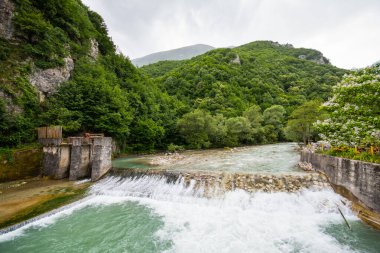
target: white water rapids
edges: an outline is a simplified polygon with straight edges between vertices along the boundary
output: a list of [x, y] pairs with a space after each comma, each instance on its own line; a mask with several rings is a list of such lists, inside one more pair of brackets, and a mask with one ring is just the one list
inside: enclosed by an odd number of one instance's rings
[[[4, 235], [0, 236], [0, 241], [8, 241], [30, 233], [31, 228], [45, 227], [58, 222], [68, 215], [74, 215], [79, 210], [88, 206], [113, 205], [120, 203], [138, 204], [149, 208], [155, 216], [160, 218], [163, 222], [162, 226], [153, 233], [157, 241], [170, 241], [170, 246], [164, 252], [322, 252], [355, 252], [355, 250], [340, 242], [330, 234], [326, 233], [325, 228], [333, 224], [344, 226], [342, 218], [337, 209], [336, 203], [341, 203], [342, 198], [329, 189], [320, 191], [306, 190], [295, 193], [259, 193], [251, 194], [241, 190], [230, 192], [211, 198], [202, 198], [202, 189], [195, 190], [192, 186], [186, 187], [180, 182], [173, 184], [166, 183], [166, 179], [152, 176], [146, 176], [138, 179], [109, 177], [92, 186], [89, 196], [83, 201], [51, 216], [33, 222], [22, 228]], [[356, 222], [357, 218], [347, 206], [339, 205], [349, 222]], [[126, 213], [124, 219], [134, 219], [133, 215]]]

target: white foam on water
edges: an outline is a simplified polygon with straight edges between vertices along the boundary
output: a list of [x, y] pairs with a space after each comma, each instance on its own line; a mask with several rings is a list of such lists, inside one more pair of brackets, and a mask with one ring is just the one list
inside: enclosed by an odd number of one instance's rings
[[[165, 178], [154, 176], [145, 176], [137, 179], [112, 177], [107, 178], [92, 186], [88, 198], [71, 207], [51, 216], [32, 222], [21, 228], [9, 233], [0, 236], [0, 241], [8, 240], [19, 236], [31, 227], [43, 227], [55, 222], [60, 218], [87, 206], [113, 204], [132, 200], [151, 208], [165, 223], [156, 235], [163, 240], [172, 240], [172, 247], [166, 252], [303, 252], [354, 252], [349, 248], [339, 243], [336, 239], [324, 232], [324, 228], [330, 224], [344, 224], [336, 205], [344, 199], [329, 189], [323, 190], [305, 190], [295, 193], [257, 193], [253, 194], [240, 190], [229, 192], [210, 198], [203, 197], [203, 188], [196, 189], [193, 184], [187, 187], [180, 180], [175, 183], [167, 183]], [[348, 207], [340, 205], [341, 210], [349, 221], [358, 220]]]
[[[160, 238], [173, 240], [173, 247], [167, 252], [353, 252], [348, 247], [341, 245], [332, 237], [324, 232], [324, 227], [330, 224], [344, 222], [337, 208], [337, 203], [341, 203], [343, 198], [328, 189], [320, 191], [304, 190], [297, 193], [261, 193], [251, 194], [241, 190], [230, 192], [214, 198], [202, 198], [202, 189], [195, 190], [192, 186], [187, 188], [180, 182], [173, 184], [167, 184], [164, 179], [156, 177], [143, 177], [135, 180], [110, 178], [94, 186], [92, 191], [99, 195], [118, 196], [134, 196], [141, 204], [151, 207], [164, 221], [164, 227], [156, 233]], [[358, 220], [348, 207], [339, 205], [348, 221]]]

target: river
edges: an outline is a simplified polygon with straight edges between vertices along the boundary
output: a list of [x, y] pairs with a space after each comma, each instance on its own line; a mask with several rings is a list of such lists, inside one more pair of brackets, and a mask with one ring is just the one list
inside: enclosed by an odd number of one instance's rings
[[[380, 252], [380, 233], [362, 223], [346, 205], [339, 205], [353, 230], [348, 229], [337, 208], [337, 203], [342, 203], [343, 198], [328, 188], [322, 189], [309, 189], [291, 193], [282, 192], [270, 193], [261, 192], [251, 193], [241, 190], [230, 191], [211, 197], [205, 197], [201, 189], [190, 185], [186, 186], [180, 181], [169, 183], [163, 178], [154, 175], [134, 178], [107, 177], [92, 186], [85, 198], [47, 217], [41, 218], [11, 232], [0, 235], [0, 252], [196, 252], [335, 252]], [[231, 150], [218, 150], [185, 152], [183, 157], [172, 162], [154, 166], [150, 162], [158, 159], [155, 155], [119, 159], [114, 162], [115, 167], [133, 167], [177, 169], [240, 171], [256, 173], [303, 173], [295, 167], [298, 157], [294, 144], [278, 144], [243, 148]]]

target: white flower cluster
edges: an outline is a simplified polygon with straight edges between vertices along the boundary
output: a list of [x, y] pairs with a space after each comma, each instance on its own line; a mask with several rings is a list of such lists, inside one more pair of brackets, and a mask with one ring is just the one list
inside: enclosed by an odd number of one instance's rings
[[317, 121], [314, 125], [319, 131], [322, 139], [336, 145], [358, 145], [362, 143], [380, 144], [380, 100], [379, 96], [380, 86], [380, 63], [368, 68], [355, 71], [348, 75], [344, 76], [342, 81], [334, 87], [333, 92], [334, 93], [331, 99], [322, 105], [330, 114], [329, 118], [323, 121]]

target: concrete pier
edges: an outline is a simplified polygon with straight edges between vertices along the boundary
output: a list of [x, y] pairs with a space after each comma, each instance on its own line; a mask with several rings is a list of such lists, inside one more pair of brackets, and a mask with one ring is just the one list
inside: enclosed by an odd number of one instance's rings
[[78, 137], [70, 137], [69, 142], [71, 145], [70, 167], [69, 174], [69, 180], [77, 180], [82, 178], [89, 177], [90, 173], [90, 163], [92, 155], [91, 154], [91, 144], [84, 140], [84, 138]]
[[43, 168], [42, 173], [44, 176], [48, 176], [57, 179], [62, 179], [68, 177], [69, 173], [70, 161], [70, 149], [69, 145], [65, 144], [61, 144], [58, 146], [47, 146], [43, 147]]
[[98, 180], [112, 168], [112, 164], [111, 160], [112, 154], [112, 138], [108, 137], [95, 137], [94, 139], [93, 137], [92, 148], [92, 163], [91, 180], [94, 181]]

